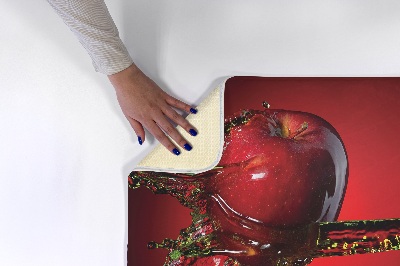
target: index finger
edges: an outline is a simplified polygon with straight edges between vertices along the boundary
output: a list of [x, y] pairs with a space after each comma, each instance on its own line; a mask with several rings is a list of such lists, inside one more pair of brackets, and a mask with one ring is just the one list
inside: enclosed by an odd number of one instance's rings
[[198, 110], [189, 105], [173, 97], [168, 95], [168, 96], [166, 99], [166, 101], [169, 105], [174, 107], [178, 109], [186, 111], [188, 113], [196, 114]]

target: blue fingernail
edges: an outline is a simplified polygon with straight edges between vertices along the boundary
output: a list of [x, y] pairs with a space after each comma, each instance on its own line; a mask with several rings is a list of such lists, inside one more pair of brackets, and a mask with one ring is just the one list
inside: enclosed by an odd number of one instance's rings
[[193, 108], [190, 108], [190, 112], [194, 114], [198, 113], [197, 112], [197, 110]]
[[190, 129], [189, 132], [192, 136], [196, 136], [197, 134], [197, 133], [194, 129]]
[[175, 147], [172, 151], [174, 154], [178, 156], [180, 153], [180, 151], [176, 148]]
[[140, 136], [138, 136], [138, 141], [141, 146], [143, 144], [142, 140]]
[[190, 151], [192, 148], [192, 146], [187, 143], [184, 145], [184, 148], [188, 151]]

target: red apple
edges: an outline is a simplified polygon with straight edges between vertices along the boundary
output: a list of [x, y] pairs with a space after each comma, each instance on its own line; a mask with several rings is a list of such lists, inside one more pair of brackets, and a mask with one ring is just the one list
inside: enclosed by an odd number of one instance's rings
[[[345, 191], [348, 173], [348, 163], [344, 145], [337, 132], [328, 122], [315, 115], [302, 112], [269, 109], [262, 111], [244, 111], [226, 119], [225, 126], [226, 130], [223, 154], [218, 166], [206, 181], [205, 185], [209, 199], [207, 203], [207, 211], [217, 229], [215, 233], [224, 247], [233, 251], [246, 250], [256, 256], [242, 256], [240, 261], [250, 265], [265, 265], [276, 262], [276, 257], [284, 256], [301, 261], [307, 258], [308, 246], [307, 225], [316, 222], [333, 221], [337, 219]], [[269, 262], [265, 257], [274, 257]], [[238, 256], [231, 252], [230, 256]], [[297, 231], [292, 229], [301, 228]]]
[[[337, 218], [346, 187], [348, 168], [347, 158], [344, 146], [336, 130], [326, 121], [315, 115], [302, 112], [268, 109], [264, 111], [251, 111], [235, 115], [227, 120], [227, 129], [223, 153], [219, 166], [227, 169], [211, 178], [208, 187], [212, 188], [210, 192], [222, 199], [229, 208], [242, 215], [261, 222], [265, 225], [285, 227], [323, 221], [332, 221]], [[229, 128], [229, 123], [237, 124], [241, 120], [247, 121]], [[233, 171], [229, 169], [229, 165], [236, 165]]]

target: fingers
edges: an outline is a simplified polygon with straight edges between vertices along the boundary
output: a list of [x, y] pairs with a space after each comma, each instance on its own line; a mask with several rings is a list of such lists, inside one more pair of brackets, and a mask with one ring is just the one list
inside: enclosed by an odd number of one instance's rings
[[192, 147], [182, 136], [172, 124], [166, 119], [164, 115], [162, 115], [156, 122], [163, 130], [166, 134], [170, 136], [178, 145], [185, 149], [189, 151], [193, 148]]
[[128, 120], [131, 126], [135, 132], [138, 138], [138, 142], [141, 146], [145, 139], [145, 132], [143, 127], [142, 124], [135, 120], [129, 117], [127, 117]]
[[169, 95], [167, 95], [166, 99], [165, 99], [168, 104], [172, 106], [181, 110], [183, 110], [187, 112], [187, 113], [191, 113], [196, 114], [197, 112], [197, 110], [189, 105]]
[[173, 109], [170, 106], [166, 105], [163, 109], [159, 111], [157, 115], [154, 116], [153, 120], [149, 120], [142, 123], [128, 116], [126, 116], [131, 126], [135, 132], [138, 137], [138, 141], [141, 146], [145, 139], [145, 132], [143, 126], [145, 126], [154, 137], [173, 154], [177, 155], [181, 154], [179, 150], [176, 146], [167, 136], [174, 140], [179, 146], [189, 151], [193, 148], [183, 137], [165, 116], [169, 117], [170, 119], [183, 128], [193, 136], [197, 135], [197, 132], [189, 122], [181, 116]]
[[168, 106], [167, 106], [162, 110], [165, 115], [178, 125], [180, 126], [193, 136], [197, 136], [197, 132], [191, 124], [173, 109]]
[[[152, 121], [148, 121], [145, 125], [147, 129], [156, 139], [172, 153], [176, 155], [180, 155], [180, 152], [176, 147], [160, 128], [161, 125], [156, 124], [156, 122], [151, 120]], [[170, 133], [174, 135], [173, 131], [174, 127], [167, 121], [167, 123], [170, 127], [166, 126], [163, 122], [165, 129], [163, 128], [166, 132], [168, 134]], [[182, 143], [182, 142], [183, 141], [179, 142]]]

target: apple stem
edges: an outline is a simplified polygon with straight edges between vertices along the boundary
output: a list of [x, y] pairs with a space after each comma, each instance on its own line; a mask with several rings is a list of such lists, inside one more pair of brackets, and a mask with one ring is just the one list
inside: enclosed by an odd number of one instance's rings
[[308, 126], [308, 123], [307, 122], [303, 122], [299, 128], [292, 134], [291, 135], [289, 138], [294, 139], [300, 134], [306, 130], [307, 130]]

